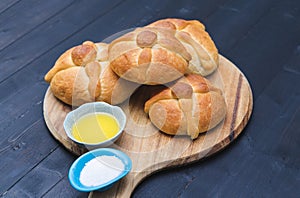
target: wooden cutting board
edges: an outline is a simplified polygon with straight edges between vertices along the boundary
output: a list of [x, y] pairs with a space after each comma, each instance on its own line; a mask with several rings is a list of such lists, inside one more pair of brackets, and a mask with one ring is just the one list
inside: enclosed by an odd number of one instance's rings
[[[212, 84], [222, 89], [227, 103], [227, 112], [225, 120], [212, 130], [199, 136], [196, 140], [192, 141], [189, 137], [179, 136], [172, 136], [166, 135], [160, 132], [152, 125], [147, 116], [143, 111], [143, 105], [149, 96], [149, 89], [153, 89], [153, 87], [141, 86], [131, 97], [131, 98], [120, 105], [127, 115], [127, 124], [123, 134], [112, 147], [119, 149], [128, 154], [132, 160], [133, 166], [132, 171], [124, 178], [117, 183], [110, 189], [104, 192], [94, 192], [90, 193], [90, 197], [129, 197], [140, 181], [150, 174], [159, 170], [174, 166], [178, 166], [195, 161], [213, 154], [221, 150], [231, 143], [242, 131], [249, 119], [252, 111], [253, 103], [251, 88], [247, 80], [240, 70], [232, 63], [224, 57], [220, 55], [220, 64], [218, 70], [208, 77]], [[66, 114], [72, 110], [70, 106], [64, 104], [55, 98], [49, 88], [45, 94], [44, 105], [44, 116], [47, 126], [54, 137], [73, 153], [77, 155], [83, 154], [87, 149], [74, 144], [67, 136], [63, 128], [63, 122]]]

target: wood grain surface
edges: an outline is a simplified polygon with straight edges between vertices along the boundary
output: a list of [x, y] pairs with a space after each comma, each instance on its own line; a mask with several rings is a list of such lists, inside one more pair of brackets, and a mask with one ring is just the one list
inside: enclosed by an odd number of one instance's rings
[[[139, 182], [148, 175], [159, 170], [174, 166], [182, 165], [197, 160], [215, 153], [230, 144], [241, 132], [249, 120], [252, 110], [252, 93], [248, 81], [238, 68], [224, 57], [220, 56], [220, 65], [217, 71], [208, 77], [213, 84], [223, 90], [227, 106], [227, 111], [226, 118], [216, 127], [206, 133], [201, 134], [196, 140], [192, 140], [188, 137], [182, 136], [171, 136], [163, 134], [156, 128], [152, 124], [143, 110], [144, 102], [149, 98], [149, 86], [141, 86], [131, 97], [131, 98], [120, 105], [127, 115], [127, 124], [123, 134], [115, 143], [112, 147], [119, 149], [128, 154], [133, 162], [133, 167], [131, 173], [107, 191], [102, 193], [91, 193], [89, 197], [100, 197], [104, 196], [111, 197], [129, 197], [132, 192]], [[68, 138], [63, 128], [63, 122], [66, 115], [72, 108], [64, 104], [56, 99], [48, 88], [44, 101], [44, 117], [47, 125], [52, 135], [68, 149], [75, 154], [79, 155], [89, 150], [88, 149], [77, 145]]]

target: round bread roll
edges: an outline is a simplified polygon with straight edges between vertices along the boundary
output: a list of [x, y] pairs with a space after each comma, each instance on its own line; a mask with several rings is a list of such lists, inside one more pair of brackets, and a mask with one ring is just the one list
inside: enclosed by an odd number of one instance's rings
[[147, 26], [150, 27], [155, 27], [168, 29], [176, 31], [175, 37], [182, 43], [190, 55], [191, 59], [188, 65], [188, 72], [191, 73], [201, 74], [202, 76], [206, 76], [210, 74], [217, 69], [219, 62], [218, 55], [218, 51], [213, 41], [209, 35], [205, 30], [205, 26], [197, 20], [188, 20], [169, 18], [165, 19], [159, 20]]
[[122, 36], [113, 41], [109, 46], [109, 50], [108, 51], [110, 66], [117, 75], [127, 80], [141, 84], [155, 85], [156, 84], [164, 84], [177, 79], [186, 73], [188, 64], [191, 59], [191, 56], [183, 45], [175, 36], [175, 31], [165, 28], [146, 27], [142, 28], [138, 28], [133, 31]]
[[83, 43], [83, 44], [72, 48], [63, 53], [56, 62], [54, 66], [45, 76], [45, 80], [50, 83], [50, 89], [55, 96], [63, 102], [70, 105], [78, 106], [88, 102], [99, 101], [103, 101], [112, 104], [118, 104], [124, 102], [133, 92], [139, 85], [122, 79], [112, 71], [107, 60], [107, 53], [108, 45], [104, 43], [94, 43], [89, 41]]
[[108, 57], [107, 50], [107, 44], [105, 43], [94, 43], [90, 41], [87, 41], [80, 45], [73, 47], [62, 54], [57, 60], [54, 65], [48, 72], [45, 76], [44, 78], [46, 82], [50, 83], [55, 74], [60, 71], [71, 67], [78, 66], [84, 66], [90, 62], [97, 61], [107, 61]]
[[149, 117], [152, 123], [161, 131], [171, 135], [188, 135], [193, 139], [197, 138], [200, 133], [205, 132], [213, 128], [224, 119], [226, 112], [226, 105], [225, 100], [220, 89], [213, 86], [202, 76], [195, 74], [187, 74], [170, 87], [165, 89], [148, 100], [145, 104], [144, 111], [149, 114]]

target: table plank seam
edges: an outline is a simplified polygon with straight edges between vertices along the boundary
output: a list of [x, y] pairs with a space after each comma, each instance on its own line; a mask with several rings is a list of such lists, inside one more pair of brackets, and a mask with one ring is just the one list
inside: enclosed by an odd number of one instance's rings
[[62, 177], [54, 184], [45, 192], [41, 195], [41, 198], [45, 197], [51, 190], [63, 180], [68, 176], [66, 175]]
[[75, 0], [65, 6], [59, 10], [57, 12], [53, 13], [54, 14], [50, 16], [40, 23], [34, 26], [26, 32], [20, 36], [15, 39], [15, 40], [10, 43], [9, 43], [3, 47], [1, 47], [0, 52], [1, 52], [12, 45], [13, 44], [17, 41], [21, 39], [25, 36], [33, 31], [33, 30], [42, 25], [51, 19], [65, 10], [65, 8], [66, 8], [75, 3], [76, 2]]
[[251, 32], [254, 27], [255, 29], [255, 27], [259, 22], [263, 20], [265, 16], [269, 14], [270, 10], [274, 9], [272, 8], [275, 8], [270, 6], [267, 11], [263, 12], [263, 14], [259, 17], [258, 18], [253, 24], [249, 26], [247, 31], [242, 35], [244, 36], [239, 37], [236, 41], [230, 48], [227, 52], [228, 54], [237, 47], [241, 40], [247, 38], [247, 37]]
[[61, 146], [58, 143], [55, 148], [50, 150], [50, 152], [46, 155], [35, 165], [31, 168], [22, 176], [18, 179], [8, 188], [7, 189], [3, 194], [0, 194], [0, 197], [4, 195], [11, 189], [20, 181], [34, 169], [45, 160], [47, 159], [49, 155], [50, 155]]
[[16, 141], [24, 135], [25, 135], [25, 133], [33, 127], [39, 122], [44, 119], [41, 118], [37, 120], [31, 124], [20, 133], [17, 137], [12, 140], [8, 140], [11, 138], [9, 137], [7, 141], [9, 142], [9, 144], [3, 148], [0, 148], [0, 155], [3, 151], [4, 152], [10, 148], [14, 145]]
[[21, 1], [22, 0], [19, 0], [10, 5], [6, 8], [0, 12], [0, 16], [12, 7]]
[[0, 81], [0, 85], [5, 81], [11, 77], [12, 76], [21, 71], [31, 64], [32, 63], [38, 59], [42, 57], [50, 51], [54, 49], [73, 36], [96, 21], [100, 18], [104, 16], [123, 3], [127, 1], [128, 0], [124, 0], [122, 1], [121, 1], [114, 6], [113, 6], [111, 10], [108, 10], [97, 17], [91, 21], [74, 32], [68, 36], [63, 39], [55, 45], [44, 52], [18, 69], [9, 75], [7, 77]]
[[232, 1], [233, 0], [229, 0], [225, 1], [221, 4], [219, 5], [212, 11], [207, 15], [204, 17], [203, 16], [203, 21], [205, 21], [206, 20], [216, 12], [220, 9], [219, 8]]

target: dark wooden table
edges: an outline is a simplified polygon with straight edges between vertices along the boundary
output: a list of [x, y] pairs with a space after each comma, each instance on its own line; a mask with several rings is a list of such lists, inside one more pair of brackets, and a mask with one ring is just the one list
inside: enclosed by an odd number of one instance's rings
[[175, 17], [200, 20], [204, 23], [222, 55], [234, 62], [247, 77], [252, 87], [254, 99], [254, 108], [251, 120], [241, 136], [225, 150], [205, 160], [182, 167], [157, 173], [141, 183], [134, 193], [132, 197], [300, 197], [300, 0], [187, 0], [181, 1], [165, 0], [91, 0], [87, 1], [71, 0], [53, 0], [49, 1], [33, 0], [0, 0], [0, 7], [0, 163], [0, 196], [7, 197], [85, 197], [89, 194], [78, 192], [70, 186], [67, 175], [70, 165], [76, 158], [51, 136], [44, 122], [42, 109], [44, 93], [49, 85], [43, 81], [43, 76], [52, 66], [57, 57], [67, 49], [86, 40], [101, 41], [110, 35], [125, 29], [145, 25], [160, 18]]

